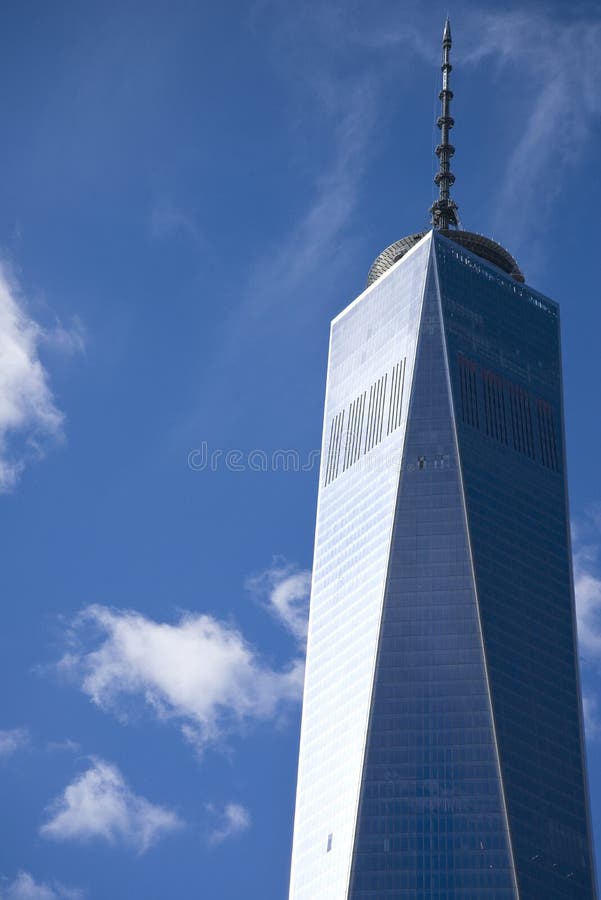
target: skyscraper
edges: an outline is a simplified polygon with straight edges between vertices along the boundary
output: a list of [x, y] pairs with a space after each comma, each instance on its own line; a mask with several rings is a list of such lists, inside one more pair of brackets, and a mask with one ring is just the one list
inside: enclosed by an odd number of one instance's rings
[[431, 209], [433, 229], [399, 240], [380, 254], [370, 270], [367, 289], [332, 322], [330, 341], [290, 891], [290, 900], [381, 900], [397, 898], [444, 900], [593, 900], [596, 896], [583, 744], [566, 484], [558, 305], [528, 286], [511, 254], [489, 239], [458, 228], [457, 207], [451, 197], [450, 24], [444, 29], [437, 201]]

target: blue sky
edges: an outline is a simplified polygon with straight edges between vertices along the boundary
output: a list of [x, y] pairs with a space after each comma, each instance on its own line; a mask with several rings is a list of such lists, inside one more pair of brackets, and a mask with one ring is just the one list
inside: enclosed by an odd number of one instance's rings
[[[372, 258], [391, 241], [425, 227], [433, 192], [440, 40], [447, 3], [370, 2], [290, 3], [59, 3], [5, 3], [0, 31], [0, 256], [0, 515], [3, 534], [0, 745], [0, 899], [183, 898], [281, 900], [287, 891], [302, 680], [303, 632], [311, 559], [329, 320], [362, 290]], [[515, 255], [530, 284], [559, 301], [562, 307], [567, 437], [593, 816], [601, 837], [601, 490], [598, 461], [601, 427], [598, 411], [598, 243], [601, 18], [596, 3], [452, 4], [456, 196], [463, 226], [495, 237]], [[273, 470], [273, 453], [294, 449], [300, 471]]]

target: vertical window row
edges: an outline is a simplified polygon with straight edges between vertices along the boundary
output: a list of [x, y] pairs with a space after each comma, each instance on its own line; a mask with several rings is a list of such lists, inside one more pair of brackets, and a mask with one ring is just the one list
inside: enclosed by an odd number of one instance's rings
[[462, 416], [464, 423], [476, 428], [479, 428], [479, 418], [477, 397], [476, 364], [460, 355], [459, 362], [461, 401]]
[[542, 400], [537, 400], [537, 408], [540, 446], [543, 464], [554, 471], [559, 471], [559, 456], [556, 437], [556, 431], [553, 411], [551, 406], [546, 402]]
[[403, 397], [406, 365], [406, 358], [403, 358], [400, 362], [395, 365], [392, 371], [391, 378], [391, 390], [389, 400], [387, 426], [387, 435], [391, 433], [400, 425], [401, 419]]
[[363, 449], [363, 453], [367, 453], [367, 443], [370, 430], [370, 425], [373, 421], [375, 398], [375, 389], [376, 385], [372, 384], [369, 391], [369, 399], [367, 411], [366, 428], [366, 435]]
[[366, 391], [350, 404], [344, 451], [343, 470], [344, 471], [358, 460], [361, 448], [361, 439], [365, 405]]
[[484, 396], [485, 424], [487, 435], [503, 443], [507, 443], [507, 426], [503, 380], [493, 372], [482, 370], [482, 377]]
[[390, 434], [400, 425], [402, 416], [406, 369], [406, 356], [394, 366], [391, 373], [385, 373], [358, 397], [353, 400], [346, 409], [333, 417], [330, 426], [324, 483], [325, 487], [338, 476], [339, 471], [345, 471], [357, 462], [361, 455], [369, 452], [382, 440], [386, 418], [386, 435]]
[[514, 449], [534, 459], [535, 455], [530, 397], [526, 391], [516, 385], [510, 385], [510, 402]]
[[487, 436], [503, 444], [510, 445], [518, 452], [556, 472], [560, 471], [561, 462], [560, 445], [553, 407], [545, 400], [532, 396], [527, 390], [492, 371], [480, 367], [460, 353], [458, 359], [459, 388], [462, 422], [475, 428], [479, 428], [479, 409], [483, 415], [483, 427]]
[[341, 441], [345, 417], [345, 411], [343, 410], [333, 418], [331, 425], [329, 439], [329, 443], [324, 484], [328, 485], [338, 474], [340, 452]]
[[373, 384], [370, 390], [370, 400], [368, 412], [364, 449], [364, 453], [369, 452], [381, 440], [382, 434], [384, 414], [384, 402], [388, 375], [386, 374]]

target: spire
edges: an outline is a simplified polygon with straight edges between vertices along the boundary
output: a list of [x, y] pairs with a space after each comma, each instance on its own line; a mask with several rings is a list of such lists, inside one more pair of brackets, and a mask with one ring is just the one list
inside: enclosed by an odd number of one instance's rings
[[451, 47], [452, 41], [450, 24], [450, 20], [448, 14], [444, 25], [443, 37], [443, 48], [448, 44], [449, 48]]
[[441, 141], [435, 152], [439, 159], [439, 171], [435, 177], [435, 181], [439, 188], [439, 198], [430, 209], [432, 225], [438, 229], [448, 229], [451, 225], [457, 227], [458, 223], [456, 203], [450, 198], [450, 189], [455, 180], [455, 176], [450, 172], [450, 163], [455, 150], [454, 146], [449, 142], [449, 133], [455, 122], [450, 114], [450, 102], [453, 97], [453, 93], [449, 87], [449, 74], [452, 69], [450, 61], [450, 52], [452, 44], [450, 21], [448, 15], [444, 27], [442, 46], [443, 50], [443, 59], [441, 69], [443, 74], [442, 89], [439, 95], [441, 102], [441, 114], [436, 123], [441, 131]]

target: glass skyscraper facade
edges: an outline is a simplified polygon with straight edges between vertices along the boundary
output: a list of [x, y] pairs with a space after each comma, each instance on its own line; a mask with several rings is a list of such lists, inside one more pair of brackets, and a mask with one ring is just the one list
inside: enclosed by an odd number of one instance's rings
[[290, 890], [290, 900], [477, 900], [596, 900], [590, 829], [576, 645], [566, 484], [558, 305], [521, 283], [520, 271], [496, 265], [493, 249], [481, 254], [477, 237], [443, 230], [413, 236], [375, 268], [370, 286], [333, 321], [330, 342]]

